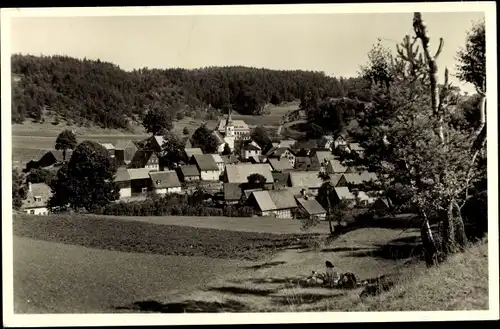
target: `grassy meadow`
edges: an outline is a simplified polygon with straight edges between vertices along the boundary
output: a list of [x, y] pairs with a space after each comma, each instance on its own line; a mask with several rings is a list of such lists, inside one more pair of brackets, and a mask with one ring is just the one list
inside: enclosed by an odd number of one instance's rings
[[[15, 214], [13, 223], [14, 237], [14, 291], [15, 311], [19, 313], [118, 312], [193, 312], [324, 311], [486, 309], [488, 300], [487, 244], [482, 244], [452, 258], [438, 268], [428, 269], [420, 262], [406, 262], [420, 252], [419, 231], [376, 227], [354, 229], [325, 245], [326, 224], [308, 232], [301, 232], [299, 222], [266, 218], [129, 217], [73, 216], [53, 216], [41, 217]], [[362, 288], [349, 290], [303, 287], [296, 284], [314, 270], [324, 271], [324, 260], [329, 260], [342, 272], [352, 272], [361, 280], [370, 280], [386, 274], [395, 284], [393, 289], [377, 297], [358, 298]]]

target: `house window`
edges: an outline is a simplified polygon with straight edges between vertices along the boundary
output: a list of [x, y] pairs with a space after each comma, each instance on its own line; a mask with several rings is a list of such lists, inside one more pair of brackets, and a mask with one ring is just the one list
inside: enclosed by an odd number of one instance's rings
[[43, 199], [39, 196], [35, 196], [34, 198], [35, 202], [41, 202], [42, 200]]
[[30, 214], [34, 215], [35, 214], [35, 210], [30, 210]]
[[142, 188], [142, 192], [143, 194], [147, 193], [147, 187], [143, 187], [145, 188]]

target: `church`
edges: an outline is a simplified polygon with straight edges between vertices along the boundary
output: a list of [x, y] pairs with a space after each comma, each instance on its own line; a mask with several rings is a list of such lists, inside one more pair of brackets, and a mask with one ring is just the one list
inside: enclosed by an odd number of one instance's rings
[[227, 115], [226, 119], [220, 120], [217, 124], [216, 128], [213, 133], [219, 143], [218, 148], [219, 153], [223, 152], [225, 144], [228, 144], [229, 147], [233, 152], [235, 144], [235, 141], [246, 140], [250, 139], [250, 130], [247, 124], [242, 120], [232, 120], [231, 113], [232, 111], [230, 110]]

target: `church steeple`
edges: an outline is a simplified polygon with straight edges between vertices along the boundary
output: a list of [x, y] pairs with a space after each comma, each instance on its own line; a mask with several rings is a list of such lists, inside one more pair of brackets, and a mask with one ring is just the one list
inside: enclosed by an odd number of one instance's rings
[[234, 137], [234, 127], [231, 115], [232, 110], [231, 107], [229, 107], [226, 121], [225, 130], [225, 136], [228, 137]]

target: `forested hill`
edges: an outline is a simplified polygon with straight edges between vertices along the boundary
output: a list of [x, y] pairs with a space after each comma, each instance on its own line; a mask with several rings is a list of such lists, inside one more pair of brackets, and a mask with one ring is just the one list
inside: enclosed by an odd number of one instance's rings
[[[312, 93], [320, 98], [352, 96], [356, 91], [359, 80], [328, 77], [323, 72], [300, 71], [282, 71], [244, 67], [212, 67], [192, 70], [182, 69], [142, 69], [129, 72], [122, 70], [116, 65], [97, 60], [77, 59], [64, 56], [45, 56], [41, 57], [17, 54], [12, 56], [13, 87], [12, 106], [12, 122], [21, 123], [27, 120], [42, 120], [50, 116], [54, 120], [68, 121], [72, 124], [90, 124], [106, 128], [126, 128], [131, 120], [139, 120], [148, 109], [155, 107], [168, 108], [176, 118], [197, 111], [206, 111], [208, 105], [224, 112], [230, 104], [234, 110], [242, 114], [263, 115], [266, 103], [278, 104], [282, 102], [306, 98]], [[217, 113], [208, 111], [212, 116]]]

